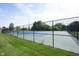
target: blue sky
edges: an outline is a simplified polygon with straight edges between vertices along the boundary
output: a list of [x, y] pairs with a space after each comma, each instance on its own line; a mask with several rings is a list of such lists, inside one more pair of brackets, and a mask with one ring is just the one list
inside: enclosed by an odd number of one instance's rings
[[42, 21], [46, 21], [58, 19], [63, 18], [77, 16], [79, 16], [79, 7], [76, 6], [79, 6], [79, 4], [74, 2], [70, 2], [66, 1], [68, 2], [60, 2], [46, 3], [0, 3], [0, 27], [4, 26], [8, 26], [10, 23], [14, 23], [16, 27], [18, 25], [24, 25], [29, 23], [27, 22], [32, 23], [35, 21], [42, 20]]
[[[34, 22], [36, 17], [32, 15], [34, 14], [31, 13], [37, 14], [43, 12], [43, 10], [46, 8], [42, 5], [44, 4], [36, 4], [38, 3], [34, 4], [30, 3], [24, 4], [19, 4], [5, 3], [3, 4], [2, 2], [0, 5], [0, 20], [1, 26], [8, 26], [10, 22], [11, 23], [14, 23], [16, 25], [23, 25], [28, 23], [28, 20], [33, 21]], [[30, 20], [30, 19], [31, 19], [32, 20]]]

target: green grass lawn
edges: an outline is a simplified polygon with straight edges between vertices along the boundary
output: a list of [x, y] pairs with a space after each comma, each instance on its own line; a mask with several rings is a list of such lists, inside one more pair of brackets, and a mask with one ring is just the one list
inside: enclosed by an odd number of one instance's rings
[[78, 54], [71, 52], [66, 51], [61, 49], [48, 47], [48, 46], [36, 43], [34, 43], [31, 41], [26, 40], [18, 38], [14, 36], [10, 36], [5, 34], [0, 34], [0, 55], [11, 56], [9, 55], [14, 56], [67, 56], [71, 55], [72, 56], [77, 55], [75, 56], [79, 55], [79, 54]]

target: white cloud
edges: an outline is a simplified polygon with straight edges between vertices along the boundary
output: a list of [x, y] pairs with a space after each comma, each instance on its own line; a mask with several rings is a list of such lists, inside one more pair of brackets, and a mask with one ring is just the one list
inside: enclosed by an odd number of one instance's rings
[[17, 25], [29, 24], [28, 23], [28, 22], [33, 23], [35, 21], [39, 20], [46, 21], [53, 20], [61, 18], [71, 17], [74, 16], [78, 16], [79, 14], [79, 6], [78, 8], [79, 4], [78, 1], [74, 0], [75, 1], [67, 0], [58, 0], [60, 1], [56, 0], [52, 0], [52, 3], [35, 3], [37, 4], [33, 3], [19, 4], [14, 4], [17, 8], [18, 10], [19, 8], [20, 12], [9, 17], [10, 20], [11, 18], [11, 20], [7, 22], [9, 23], [13, 22]]
[[[70, 3], [68, 1], [67, 2], [59, 2], [59, 3], [57, 3], [56, 2], [51, 4], [40, 4], [38, 6], [36, 5], [36, 7], [39, 7], [38, 12], [36, 13], [36, 12], [34, 12], [34, 10], [30, 9], [33, 8], [34, 4], [16, 4], [17, 8], [19, 8], [21, 10], [21, 12], [23, 12], [25, 14], [28, 15], [28, 17], [30, 17], [31, 18], [32, 17], [32, 19], [34, 18], [35, 19], [36, 16], [36, 19], [38, 19], [38, 20], [44, 20], [45, 22], [46, 20], [58, 19], [58, 18], [66, 18], [66, 17], [72, 17], [72, 16], [76, 16], [79, 15], [79, 11], [78, 10], [79, 10], [79, 8], [77, 7], [79, 4], [77, 4], [76, 3], [74, 4], [74, 3]], [[40, 8], [42, 8], [42, 11], [40, 12]], [[39, 7], [40, 5], [43, 5], [41, 7]], [[45, 8], [44, 7], [45, 7]], [[32, 21], [32, 20], [31, 21]]]

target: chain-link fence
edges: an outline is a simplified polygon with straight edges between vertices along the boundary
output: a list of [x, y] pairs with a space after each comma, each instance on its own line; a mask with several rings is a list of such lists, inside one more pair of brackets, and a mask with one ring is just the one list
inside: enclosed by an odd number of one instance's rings
[[[47, 45], [53, 47], [60, 48], [71, 51], [71, 50], [75, 52], [79, 52], [78, 50], [79, 46], [78, 48], [79, 42], [78, 43], [79, 36], [79, 32], [77, 31], [73, 31], [67, 26], [70, 25], [72, 22], [79, 21], [79, 17], [70, 17], [72, 18], [67, 18], [55, 20], [50, 21], [42, 22], [40, 26], [38, 25], [37, 27], [39, 28], [34, 27], [33, 29], [33, 25], [35, 24], [30, 24], [18, 26], [16, 26], [14, 31], [10, 33], [13, 35], [23, 39], [30, 40], [34, 42], [38, 42], [38, 43]], [[78, 29], [79, 31], [79, 26], [77, 27]]]

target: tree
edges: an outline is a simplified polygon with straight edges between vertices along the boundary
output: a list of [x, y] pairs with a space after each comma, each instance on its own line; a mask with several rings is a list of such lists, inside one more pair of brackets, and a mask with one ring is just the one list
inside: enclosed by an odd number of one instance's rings
[[21, 30], [29, 30], [26, 28], [21, 28]]
[[39, 27], [37, 27], [37, 23], [36, 20], [33, 24], [32, 28], [31, 29], [31, 30], [35, 30]]
[[3, 28], [2, 26], [2, 33], [6, 33], [9, 32], [9, 29], [4, 26]]
[[61, 30], [66, 30], [66, 26], [65, 25], [61, 23], [57, 23], [56, 25], [55, 23], [54, 30], [58, 30], [63, 31]]
[[37, 21], [36, 23], [36, 21], [33, 23], [32, 30], [40, 31], [43, 30], [47, 30], [45, 31], [51, 30], [51, 27], [45, 23], [41, 21]]
[[10, 31], [13, 31], [14, 29], [14, 24], [12, 23], [10, 23], [9, 28]]
[[68, 28], [68, 32], [73, 36], [79, 40], [79, 21], [75, 21], [71, 23], [66, 27]]
[[67, 26], [68, 28], [68, 30], [73, 31], [79, 31], [79, 21], [75, 21], [71, 23]]

